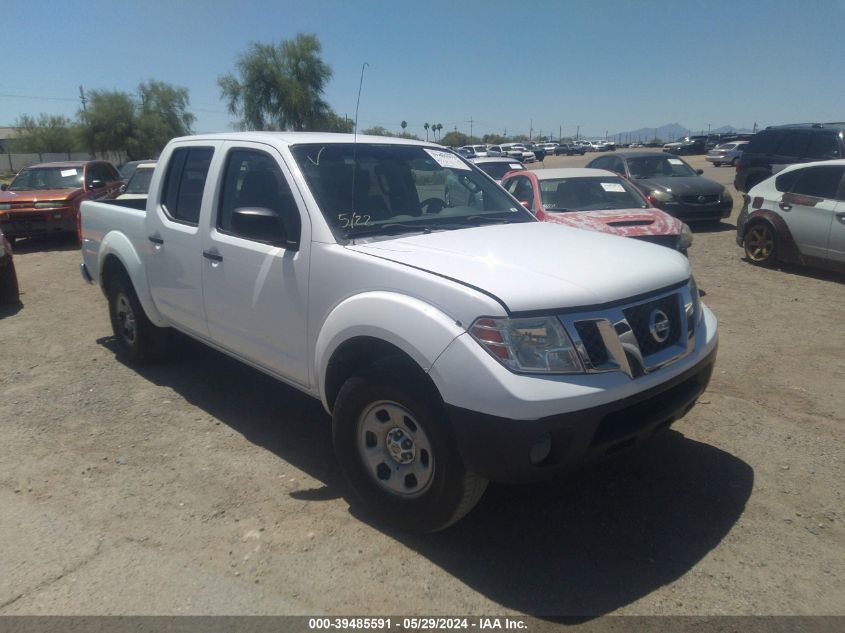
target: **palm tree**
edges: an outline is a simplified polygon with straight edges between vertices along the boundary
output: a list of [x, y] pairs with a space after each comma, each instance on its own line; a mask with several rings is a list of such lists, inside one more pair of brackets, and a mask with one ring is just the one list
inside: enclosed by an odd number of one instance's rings
[[[438, 133], [443, 130], [443, 125], [440, 123], [439, 122], [436, 126]], [[442, 137], [442, 134], [438, 134], [438, 136]]]
[[429, 140], [428, 133], [430, 126], [428, 122], [425, 122], [423, 126], [426, 132], [426, 138], [427, 142]]
[[403, 120], [404, 121], [401, 121], [400, 125], [402, 129], [402, 133], [404, 136], [408, 123], [407, 125], [407, 121]]

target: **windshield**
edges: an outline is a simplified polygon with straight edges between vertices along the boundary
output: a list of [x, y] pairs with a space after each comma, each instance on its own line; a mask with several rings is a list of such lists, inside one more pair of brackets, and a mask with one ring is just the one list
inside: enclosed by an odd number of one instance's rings
[[627, 161], [631, 177], [641, 179], [646, 178], [679, 177], [697, 176], [696, 172], [680, 158], [661, 156], [650, 156], [644, 157], [629, 158]]
[[540, 181], [540, 190], [543, 207], [550, 212], [647, 208], [648, 204], [641, 194], [630, 184], [620, 177], [603, 176], [601, 177], [585, 177], [545, 179]]
[[76, 189], [82, 187], [82, 181], [83, 167], [51, 167], [49, 168], [26, 168], [20, 171], [7, 190], [14, 191], [46, 190], [55, 189]]
[[491, 162], [487, 163], [476, 163], [477, 167], [486, 173], [492, 178], [500, 181], [507, 172], [515, 170], [525, 170], [526, 168], [521, 163], [495, 162]]
[[126, 186], [124, 193], [143, 194], [147, 194], [149, 190], [151, 180], [154, 170], [155, 169], [151, 167], [150, 167], [136, 169]]
[[309, 144], [294, 146], [291, 150], [324, 216], [338, 238], [349, 239], [364, 236], [393, 235], [402, 233], [457, 229], [497, 222], [510, 223], [533, 221], [533, 217], [502, 190], [456, 154], [445, 150], [409, 145], [360, 143], [356, 145], [343, 143], [339, 144]]

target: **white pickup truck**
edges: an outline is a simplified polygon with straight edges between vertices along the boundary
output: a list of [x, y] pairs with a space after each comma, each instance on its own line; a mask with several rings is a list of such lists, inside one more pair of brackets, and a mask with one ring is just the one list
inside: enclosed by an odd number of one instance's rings
[[[624, 238], [539, 222], [483, 172], [455, 154], [433, 144], [375, 137], [305, 133], [233, 133], [174, 139], [167, 145], [155, 169], [147, 201], [84, 202], [81, 211], [83, 277], [105, 291], [116, 342], [128, 361], [140, 362], [163, 350], [168, 330], [177, 329], [322, 401], [332, 418], [334, 444], [339, 463], [358, 499], [381, 518], [408, 529], [430, 531], [446, 527], [471, 510], [489, 481], [512, 482], [543, 478], [639, 444], [686, 414], [709, 383], [717, 348], [716, 318], [700, 301], [687, 258], [669, 249]], [[464, 196], [446, 196], [447, 188], [465, 187]]]

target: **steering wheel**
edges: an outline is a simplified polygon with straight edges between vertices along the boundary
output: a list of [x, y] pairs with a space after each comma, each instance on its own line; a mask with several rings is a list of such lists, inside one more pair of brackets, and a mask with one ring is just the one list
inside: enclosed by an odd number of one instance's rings
[[439, 213], [445, 206], [445, 202], [439, 198], [433, 197], [424, 200], [420, 204], [421, 211], [425, 214], [432, 214]]

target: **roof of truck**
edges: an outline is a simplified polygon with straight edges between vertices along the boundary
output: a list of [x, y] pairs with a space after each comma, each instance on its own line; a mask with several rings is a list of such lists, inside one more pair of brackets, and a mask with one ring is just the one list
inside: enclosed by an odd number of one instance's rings
[[[204, 134], [177, 138], [173, 141], [229, 140], [252, 141], [266, 143], [279, 143], [287, 145], [292, 145], [306, 143], [345, 143], [352, 144], [356, 138], [354, 134], [315, 132], [273, 132], [253, 131], [251, 132], [232, 132], [212, 134]], [[394, 137], [374, 136], [359, 134], [357, 138], [357, 143], [401, 144], [408, 145], [423, 145], [441, 149], [449, 149], [440, 145], [424, 141]]]

